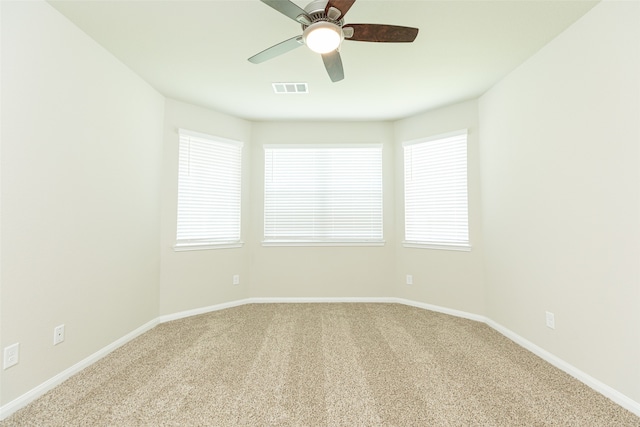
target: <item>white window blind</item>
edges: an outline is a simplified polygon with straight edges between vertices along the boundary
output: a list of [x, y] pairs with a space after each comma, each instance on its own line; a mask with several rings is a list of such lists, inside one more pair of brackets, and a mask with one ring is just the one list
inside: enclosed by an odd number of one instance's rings
[[177, 235], [176, 250], [202, 249], [217, 247], [240, 246], [241, 208], [241, 165], [242, 143], [181, 129], [179, 129], [179, 152]]
[[402, 144], [404, 148], [405, 244], [405, 246], [411, 246], [450, 249], [469, 250], [467, 183], [467, 130]]
[[265, 217], [264, 244], [377, 244], [382, 244], [382, 146], [292, 146], [265, 146]]

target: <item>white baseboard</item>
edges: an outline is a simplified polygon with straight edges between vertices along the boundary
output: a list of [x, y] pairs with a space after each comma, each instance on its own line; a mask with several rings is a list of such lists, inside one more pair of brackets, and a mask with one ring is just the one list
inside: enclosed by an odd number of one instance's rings
[[594, 378], [554, 355], [490, 319], [476, 314], [401, 298], [389, 297], [347, 297], [325, 298], [297, 297], [254, 297], [214, 305], [161, 316], [147, 323], [83, 360], [0, 408], [0, 421], [30, 403], [67, 379], [100, 359], [119, 347], [159, 324], [214, 311], [255, 303], [397, 303], [467, 319], [484, 323], [511, 340], [582, 382], [619, 405], [640, 417], [640, 403], [635, 401], [609, 386]]
[[394, 302], [401, 304], [415, 307], [420, 308], [427, 310], [441, 313], [457, 317], [485, 323], [486, 319], [484, 316], [462, 311], [435, 305], [405, 299], [401, 298], [394, 298]]
[[390, 297], [253, 297], [248, 299], [249, 303], [395, 303], [397, 299]]
[[570, 375], [634, 414], [640, 417], [640, 403], [635, 401], [622, 393], [589, 375], [558, 357], [529, 341], [503, 326], [490, 319], [485, 319], [486, 324], [498, 332], [536, 355], [549, 363]]
[[0, 420], [4, 419], [43, 395], [47, 392], [82, 370], [91, 365], [123, 345], [153, 328], [159, 323], [158, 319], [154, 319], [141, 326], [110, 344], [77, 363], [61, 372], [38, 386], [8, 403], [0, 408]]
[[211, 312], [243, 305], [250, 303], [250, 299], [242, 299], [214, 305], [184, 311], [172, 314], [167, 315], [163, 315], [157, 318], [158, 323], [163, 323], [171, 321], [194, 316]]

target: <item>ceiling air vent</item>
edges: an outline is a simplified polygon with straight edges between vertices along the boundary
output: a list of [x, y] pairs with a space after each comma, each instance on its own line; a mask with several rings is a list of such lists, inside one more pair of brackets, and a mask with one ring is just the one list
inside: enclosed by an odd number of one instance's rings
[[308, 88], [308, 83], [272, 83], [273, 89], [276, 94], [305, 94], [309, 93]]

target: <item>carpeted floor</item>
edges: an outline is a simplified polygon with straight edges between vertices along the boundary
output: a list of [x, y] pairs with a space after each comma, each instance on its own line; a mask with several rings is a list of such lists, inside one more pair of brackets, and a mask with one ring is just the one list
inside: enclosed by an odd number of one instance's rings
[[484, 324], [397, 304], [344, 304], [251, 304], [160, 325], [117, 350], [2, 422], [2, 426], [430, 426], [640, 426], [639, 418], [504, 337]]

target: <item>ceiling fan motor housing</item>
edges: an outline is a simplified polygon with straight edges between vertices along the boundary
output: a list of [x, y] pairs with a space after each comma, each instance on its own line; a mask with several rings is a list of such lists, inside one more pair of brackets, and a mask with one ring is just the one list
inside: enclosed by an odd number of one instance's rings
[[[302, 23], [302, 29], [304, 30], [308, 27], [314, 23], [319, 22], [328, 22], [336, 25], [341, 28], [344, 23], [343, 19], [333, 19], [327, 15], [325, 11], [328, 1], [326, 0], [315, 0], [310, 3], [304, 8], [305, 11], [308, 15], [311, 20], [311, 24], [307, 25]], [[338, 12], [337, 17], [339, 18], [342, 14]]]

